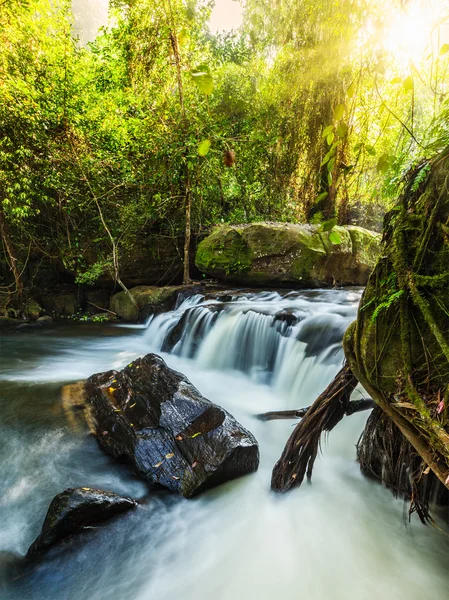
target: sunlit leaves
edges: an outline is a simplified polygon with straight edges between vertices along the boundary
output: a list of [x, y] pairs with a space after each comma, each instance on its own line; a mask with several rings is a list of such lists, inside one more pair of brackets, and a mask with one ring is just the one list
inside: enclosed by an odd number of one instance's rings
[[201, 64], [191, 70], [190, 73], [194, 82], [199, 90], [207, 96], [211, 94], [213, 90], [213, 78], [210, 72], [209, 66], [205, 64]]
[[413, 91], [414, 87], [414, 83], [413, 78], [412, 76], [408, 76], [403, 82], [403, 87], [406, 92], [411, 91]]
[[197, 151], [199, 156], [203, 157], [207, 155], [210, 149], [211, 143], [212, 142], [208, 139], [204, 139], [199, 143]]
[[344, 104], [340, 104], [335, 107], [333, 115], [335, 121], [339, 121], [343, 116], [344, 115], [346, 110], [346, 106]]
[[394, 161], [394, 156], [384, 153], [379, 158], [376, 167], [378, 172], [385, 174], [388, 170], [392, 165]]
[[348, 132], [348, 125], [345, 123], [340, 123], [337, 128], [337, 132], [339, 137], [342, 139], [346, 137]]
[[338, 232], [333, 230], [329, 234], [329, 240], [335, 245], [337, 245], [341, 243], [341, 237]]
[[446, 43], [441, 46], [439, 53], [440, 56], [444, 55], [449, 52], [449, 43]]
[[353, 82], [348, 88], [346, 93], [348, 97], [348, 98], [352, 98], [355, 96], [356, 90], [356, 86]]
[[321, 228], [322, 231], [325, 232], [331, 231], [337, 224], [337, 220], [336, 218], [332, 218], [322, 223]]
[[321, 193], [320, 193], [317, 197], [315, 201], [317, 203], [321, 202], [327, 198], [328, 197], [328, 193], [329, 192], [325, 191]]

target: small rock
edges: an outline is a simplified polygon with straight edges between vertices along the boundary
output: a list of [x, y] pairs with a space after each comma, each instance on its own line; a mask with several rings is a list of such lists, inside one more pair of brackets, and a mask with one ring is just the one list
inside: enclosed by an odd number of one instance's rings
[[53, 321], [52, 317], [48, 315], [43, 315], [37, 319], [37, 323], [41, 325], [44, 325], [52, 323]]
[[49, 508], [40, 534], [28, 550], [27, 557], [32, 557], [40, 554], [68, 537], [81, 532], [103, 521], [137, 506], [137, 502], [130, 498], [121, 497], [111, 492], [88, 488], [76, 488], [66, 490], [53, 499]]
[[32, 321], [38, 321], [40, 316], [43, 314], [43, 310], [36, 300], [30, 298], [26, 303], [24, 309], [25, 315]]

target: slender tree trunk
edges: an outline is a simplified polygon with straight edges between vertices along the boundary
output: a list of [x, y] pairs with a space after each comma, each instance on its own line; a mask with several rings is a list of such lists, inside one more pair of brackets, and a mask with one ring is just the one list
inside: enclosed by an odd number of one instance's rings
[[191, 282], [190, 275], [190, 252], [191, 230], [191, 204], [190, 181], [190, 175], [188, 170], [187, 173], [187, 185], [186, 194], [185, 217], [186, 221], [185, 226], [184, 256], [183, 284], [186, 285]]
[[14, 277], [17, 296], [21, 297], [23, 292], [23, 286], [21, 274], [18, 268], [18, 260], [16, 252], [9, 233], [9, 229], [4, 212], [2, 203], [0, 203], [0, 231], [4, 246], [9, 259], [10, 267]]
[[[179, 49], [175, 23], [171, 0], [168, 0], [168, 4], [170, 27], [170, 39], [174, 55], [177, 75], [178, 88], [179, 98], [183, 122], [182, 127], [185, 133], [187, 124], [186, 117], [184, 99], [181, 64], [181, 59]], [[188, 165], [186, 164], [185, 208], [185, 231], [184, 258], [183, 285], [190, 283], [190, 270], [189, 266], [190, 260], [191, 218], [191, 206], [192, 200], [190, 186], [190, 174]]]

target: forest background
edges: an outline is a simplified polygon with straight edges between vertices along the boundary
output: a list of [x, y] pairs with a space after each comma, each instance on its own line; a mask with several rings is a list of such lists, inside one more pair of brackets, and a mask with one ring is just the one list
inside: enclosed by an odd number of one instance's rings
[[94, 41], [83, 47], [74, 35], [71, 3], [66, 0], [0, 0], [0, 224], [4, 257], [0, 257], [3, 294], [21, 294], [28, 262], [47, 261], [57, 264], [78, 283], [93, 284], [105, 271], [120, 279], [120, 257], [142, 239], [180, 239], [189, 252], [193, 241], [215, 224], [269, 221], [356, 224], [380, 230], [383, 215], [399, 194], [404, 174], [423, 157], [432, 157], [449, 144], [449, 8], [443, 0], [344, 0], [305, 0], [292, 3], [287, 0], [246, 0], [242, 27], [234, 31], [212, 34], [208, 25], [214, 2], [203, 0], [113, 0], [110, 5], [110, 23]]

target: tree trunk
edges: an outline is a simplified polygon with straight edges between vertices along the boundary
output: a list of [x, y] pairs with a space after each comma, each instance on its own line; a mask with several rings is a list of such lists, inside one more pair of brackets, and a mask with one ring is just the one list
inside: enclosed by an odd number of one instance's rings
[[[182, 116], [182, 127], [185, 132], [187, 127], [184, 99], [184, 95], [182, 78], [181, 61], [174, 17], [171, 0], [168, 0], [169, 18], [170, 26], [171, 30], [170, 35], [170, 40], [175, 60], [178, 88], [179, 99]], [[185, 232], [184, 255], [183, 285], [190, 283], [190, 250], [191, 228], [191, 206], [192, 200], [190, 186], [190, 172], [186, 161], [185, 209]]]
[[190, 182], [189, 172], [187, 172], [187, 185], [186, 194], [185, 217], [185, 230], [184, 253], [184, 261], [183, 280], [183, 284], [186, 285], [191, 282], [190, 275], [190, 251], [191, 229], [191, 203]]
[[0, 203], [0, 231], [7, 256], [8, 256], [10, 268], [13, 274], [15, 282], [17, 296], [21, 297], [23, 293], [23, 284], [20, 272], [18, 266], [18, 257], [9, 233], [9, 227], [4, 212], [2, 203]]

